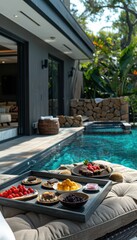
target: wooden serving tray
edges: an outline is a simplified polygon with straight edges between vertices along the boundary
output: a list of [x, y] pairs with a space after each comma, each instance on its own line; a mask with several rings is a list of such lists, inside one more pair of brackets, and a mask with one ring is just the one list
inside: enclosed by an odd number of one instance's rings
[[[108, 180], [92, 178], [93, 179], [79, 176], [72, 176], [74, 175], [69, 176], [51, 173], [44, 171], [46, 172], [29, 171], [4, 183], [0, 186], [0, 192], [4, 191], [14, 185], [16, 186], [21, 183], [23, 179], [27, 178], [29, 176], [35, 176], [42, 179], [42, 182], [44, 182], [52, 178], [57, 178], [60, 182], [62, 179], [62, 181], [68, 178], [73, 181], [77, 182], [84, 186], [88, 183], [97, 183], [99, 186], [99, 191], [97, 192], [87, 192], [89, 199], [85, 205], [80, 208], [76, 209], [72, 209], [65, 207], [59, 202], [53, 205], [44, 205], [37, 202], [37, 198], [30, 199], [26, 199], [26, 201], [25, 202], [18, 200], [3, 198], [0, 197], [0, 203], [1, 205], [13, 207], [28, 211], [33, 211], [39, 213], [46, 214], [60, 218], [64, 218], [76, 221], [84, 222], [88, 220], [91, 215], [96, 209], [103, 200], [110, 190], [112, 185], [112, 182]], [[38, 191], [38, 195], [42, 194], [45, 191], [51, 191], [55, 192], [55, 190], [46, 190], [42, 188], [42, 183], [35, 185], [32, 187], [36, 190], [34, 191]], [[81, 188], [79, 192], [83, 192], [83, 188], [82, 190]]]

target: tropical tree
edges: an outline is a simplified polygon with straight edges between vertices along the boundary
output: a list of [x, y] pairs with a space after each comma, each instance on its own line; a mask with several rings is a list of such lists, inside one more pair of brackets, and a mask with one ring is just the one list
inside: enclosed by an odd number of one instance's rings
[[[84, 24], [83, 29], [86, 29], [87, 33], [90, 37], [96, 47], [96, 50], [93, 59], [90, 63], [83, 64], [83, 69], [86, 69], [84, 76], [84, 92], [86, 97], [94, 97], [103, 96], [101, 97], [131, 95], [136, 92], [137, 72], [137, 56], [136, 52], [137, 38], [136, 40], [135, 35], [137, 28], [137, 0], [80, 0], [85, 4], [85, 9], [81, 15], [84, 16], [84, 22], [80, 24]], [[112, 27], [116, 31], [105, 31], [104, 32], [105, 28], [100, 31], [97, 36], [92, 35], [87, 31], [86, 27], [86, 22], [89, 17], [91, 21], [101, 20], [102, 16], [107, 8], [109, 11], [107, 16], [106, 14], [106, 21], [112, 19], [112, 14], [115, 14]]]
[[85, 6], [85, 9], [83, 14], [92, 21], [100, 20], [100, 22], [103, 15], [105, 11], [106, 14], [106, 9], [110, 11], [108, 11], [106, 17], [106, 21], [109, 21], [113, 19], [113, 23], [112, 27], [119, 33], [119, 36], [121, 40], [121, 49], [123, 49], [127, 46], [132, 42], [132, 37], [135, 36], [137, 28], [137, 0], [81, 0]]
[[71, 13], [76, 20], [84, 31], [87, 32], [89, 31], [87, 27], [88, 19], [87, 20], [87, 15], [84, 10], [82, 13], [79, 13], [79, 12], [76, 5], [74, 3], [72, 4], [71, 5], [71, 10], [70, 8], [71, 12]]
[[137, 53], [136, 49], [137, 41], [135, 41], [129, 45], [129, 46], [122, 50], [117, 51], [117, 52], [113, 50], [113, 43], [109, 38], [109, 43], [108, 41], [106, 46], [100, 39], [98, 42], [94, 41], [94, 43], [98, 49], [96, 52], [92, 63], [87, 64], [87, 69], [84, 74], [85, 92], [88, 92], [88, 95], [91, 94], [90, 96], [91, 98], [99, 96], [115, 96], [115, 97], [119, 96], [132, 95], [137, 88], [136, 83], [137, 85]]

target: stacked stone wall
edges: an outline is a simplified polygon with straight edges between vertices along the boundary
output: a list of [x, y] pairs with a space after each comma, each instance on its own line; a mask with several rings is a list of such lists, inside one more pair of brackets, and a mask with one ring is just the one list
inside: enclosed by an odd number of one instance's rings
[[128, 104], [124, 99], [124, 97], [121, 97], [117, 98], [112, 98], [102, 99], [97, 102], [97, 99], [82, 99], [78, 100], [76, 99], [72, 99], [70, 105], [70, 112], [71, 116], [79, 115], [86, 116], [89, 118], [89, 121], [124, 121], [129, 122], [129, 108]]
[[59, 117], [58, 115], [60, 127], [79, 127], [83, 126], [82, 116], [80, 115], [70, 116], [66, 116], [60, 115]]

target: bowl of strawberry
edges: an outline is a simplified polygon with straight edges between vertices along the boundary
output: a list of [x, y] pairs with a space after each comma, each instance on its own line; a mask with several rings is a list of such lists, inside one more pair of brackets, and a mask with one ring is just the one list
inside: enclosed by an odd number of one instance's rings
[[21, 184], [17, 185], [19, 186], [12, 186], [9, 188], [1, 192], [0, 193], [0, 198], [14, 199], [14, 200], [18, 199], [16, 200], [22, 200], [34, 197], [38, 195], [38, 191], [33, 189], [34, 188], [28, 187], [28, 188]]

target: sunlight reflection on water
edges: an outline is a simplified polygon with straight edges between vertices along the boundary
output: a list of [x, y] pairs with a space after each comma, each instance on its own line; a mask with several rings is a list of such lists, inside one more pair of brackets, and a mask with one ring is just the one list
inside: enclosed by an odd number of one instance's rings
[[72, 143], [67, 146], [63, 147], [61, 150], [59, 147], [57, 153], [52, 156], [48, 157], [50, 158], [45, 158], [39, 166], [37, 164], [34, 168], [34, 169], [38, 170], [43, 170], [56, 169], [62, 164], [71, 164], [75, 163], [82, 162], [86, 159], [90, 161], [97, 160], [105, 160], [114, 163], [122, 164], [122, 165], [135, 169], [137, 169], [137, 162], [136, 158], [137, 154], [137, 130], [133, 129], [131, 134], [105, 135], [82, 135], [75, 139]]

